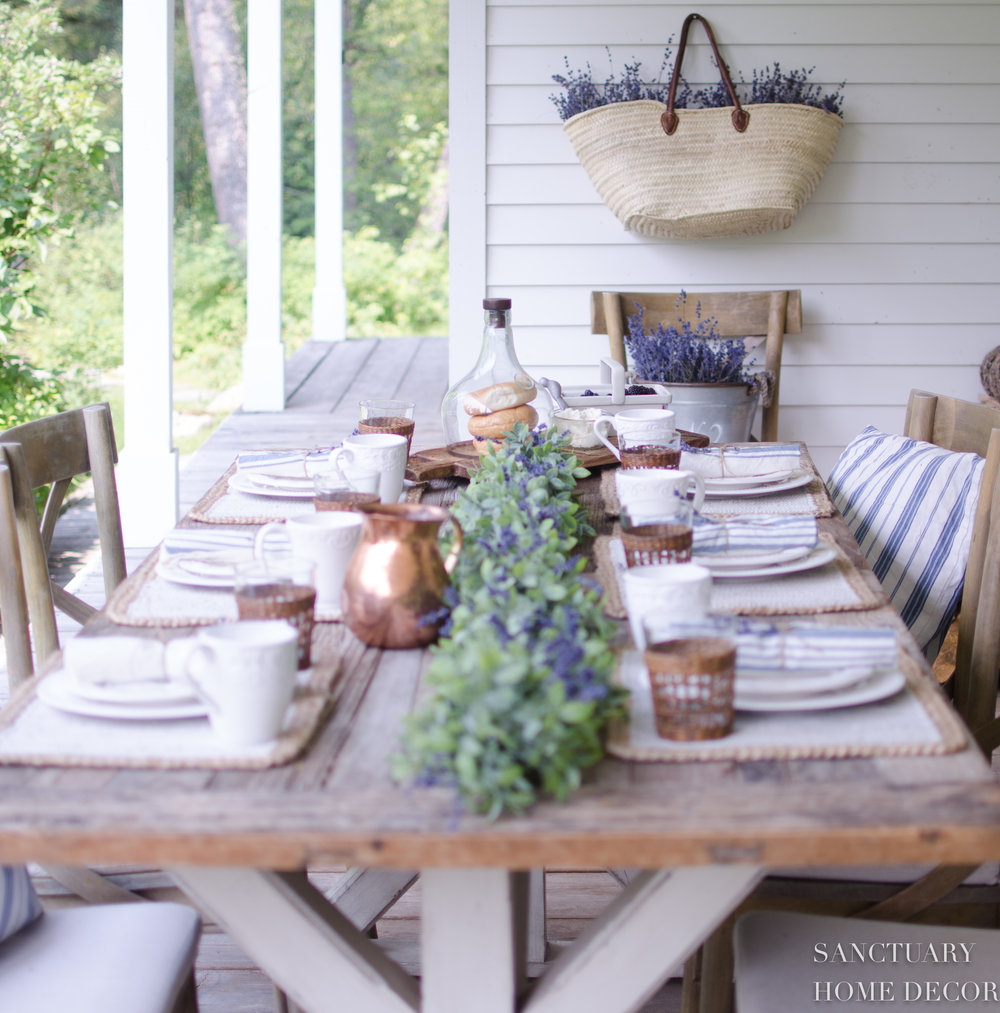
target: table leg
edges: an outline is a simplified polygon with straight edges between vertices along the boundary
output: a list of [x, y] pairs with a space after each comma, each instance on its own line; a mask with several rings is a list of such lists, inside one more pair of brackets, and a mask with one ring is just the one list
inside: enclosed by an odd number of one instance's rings
[[418, 983], [395, 964], [300, 874], [285, 874], [244, 868], [185, 867], [169, 870], [178, 883], [204, 910], [208, 911], [257, 964], [286, 992], [295, 1005], [306, 1013], [332, 1013], [337, 1010], [363, 1010], [367, 1013], [413, 1013], [420, 1008]]
[[473, 1008], [479, 1013], [514, 1013], [524, 980], [529, 874], [497, 869], [430, 869], [421, 871], [422, 902], [421, 921], [423, 1013], [466, 1013]]
[[766, 870], [747, 866], [708, 866], [641, 872], [565, 952], [550, 965], [524, 1004], [522, 1013], [578, 1013], [582, 1009], [600, 1010], [604, 1013], [633, 1013], [658, 989], [672, 969], [688, 958], [711, 932], [751, 892]]

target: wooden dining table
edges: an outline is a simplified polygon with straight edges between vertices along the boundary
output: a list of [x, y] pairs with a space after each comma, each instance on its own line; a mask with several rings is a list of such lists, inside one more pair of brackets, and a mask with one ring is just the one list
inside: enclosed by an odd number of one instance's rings
[[[329, 672], [327, 705], [313, 737], [295, 760], [261, 768], [6, 762], [0, 755], [0, 861], [75, 864], [144, 862], [167, 868], [196, 904], [215, 918], [301, 1009], [313, 1013], [329, 1010], [525, 1013], [620, 1012], [637, 1009], [755, 887], [770, 867], [936, 863], [972, 865], [1000, 858], [1000, 789], [987, 763], [952, 715], [950, 731], [962, 739], [955, 749], [917, 754], [631, 762], [609, 756], [594, 768], [568, 802], [541, 801], [525, 814], [491, 820], [463, 810], [448, 789], [401, 786], [389, 774], [402, 720], [425, 696], [428, 651], [365, 648], [340, 622], [317, 624], [313, 655]], [[628, 869], [628, 884], [577, 940], [545, 964], [532, 940], [538, 938], [537, 870], [556, 866]], [[420, 978], [404, 971], [365, 929], [418, 873], [422, 889]], [[842, 519], [835, 514], [818, 521], [875, 594], [879, 587]], [[333, 903], [310, 882], [305, 870], [334, 864], [359, 870]], [[865, 614], [896, 629], [903, 649], [929, 685], [931, 672], [896, 614], [887, 603]], [[120, 629], [105, 614], [86, 633], [98, 637]]]

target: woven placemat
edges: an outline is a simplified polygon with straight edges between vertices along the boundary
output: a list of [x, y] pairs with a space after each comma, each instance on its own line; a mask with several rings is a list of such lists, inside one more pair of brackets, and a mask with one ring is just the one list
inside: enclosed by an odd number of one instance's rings
[[235, 461], [226, 471], [190, 510], [187, 516], [191, 520], [209, 524], [236, 525], [259, 525], [270, 522], [281, 522], [291, 517], [313, 512], [315, 508], [311, 497], [252, 496], [229, 489], [229, 480], [237, 472], [237, 465]]
[[901, 654], [899, 666], [907, 678], [904, 690], [883, 701], [839, 709], [759, 713], [737, 712], [732, 733], [721, 739], [685, 743], [661, 738], [656, 733], [647, 672], [638, 651], [621, 652], [618, 679], [631, 691], [628, 720], [614, 722], [608, 733], [607, 751], [618, 758], [643, 762], [783, 760], [790, 759], [830, 759], [856, 757], [933, 755], [955, 752], [967, 746], [967, 732], [936, 686], [913, 659]]
[[312, 668], [300, 674], [300, 683], [281, 735], [272, 743], [254, 747], [224, 748], [216, 744], [207, 717], [176, 720], [110, 720], [62, 712], [43, 703], [36, 695], [37, 684], [54, 670], [51, 666], [20, 687], [0, 713], [0, 765], [54, 765], [72, 767], [263, 769], [291, 762], [303, 753], [353, 680], [371, 678], [370, 666], [359, 666], [348, 673], [340, 661], [343, 632], [337, 627], [318, 627], [314, 637], [314, 656], [318, 659]]
[[[775, 615], [814, 614], [875, 609], [890, 604], [882, 588], [873, 589], [828, 534], [821, 534], [819, 543], [836, 549], [837, 555], [831, 563], [817, 569], [770, 578], [741, 580], [718, 579], [713, 582], [712, 609], [744, 615]], [[603, 536], [598, 538], [595, 547], [597, 576], [604, 592], [604, 612], [612, 618], [625, 619], [627, 614], [619, 578], [625, 567], [625, 554], [620, 538]]]
[[[235, 597], [232, 588], [204, 588], [175, 583], [160, 576], [157, 569], [159, 561], [158, 553], [154, 552], [113, 591], [103, 610], [113, 622], [123, 626], [168, 629], [198, 627], [238, 618]], [[342, 621], [342, 613], [317, 610], [314, 616], [315, 623], [338, 623]]]
[[[749, 497], [706, 497], [700, 512], [709, 517], [722, 517], [742, 515], [766, 515], [832, 517], [836, 511], [824, 484], [817, 474], [808, 484], [797, 489], [774, 494]], [[615, 481], [615, 468], [604, 470], [601, 476], [601, 494], [607, 517], [619, 517], [621, 508]]]

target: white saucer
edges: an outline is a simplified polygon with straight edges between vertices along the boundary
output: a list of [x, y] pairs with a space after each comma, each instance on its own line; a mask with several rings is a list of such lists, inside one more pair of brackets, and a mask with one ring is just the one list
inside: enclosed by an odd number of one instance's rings
[[248, 474], [238, 471], [230, 477], [228, 485], [231, 490], [251, 495], [257, 495], [266, 497], [311, 499], [314, 495], [314, 488], [311, 484], [307, 487], [302, 484], [296, 484], [295, 479], [289, 479], [289, 485], [263, 485], [253, 480]]
[[80, 681], [64, 670], [67, 680], [67, 691], [73, 695], [91, 701], [119, 706], [132, 706], [155, 707], [195, 702], [197, 698], [192, 687], [182, 682], [170, 680], [154, 681], [143, 681], [135, 680], [117, 683], [98, 684]]
[[708, 482], [725, 481], [724, 479], [706, 479], [706, 498], [715, 497], [747, 497], [764, 496], [796, 489], [809, 484], [814, 478], [813, 472], [802, 470], [794, 472], [784, 481], [740, 487], [711, 487]]
[[781, 698], [805, 696], [841, 690], [868, 680], [886, 669], [876, 669], [870, 666], [847, 666], [834, 669], [797, 669], [750, 670], [737, 668], [735, 685], [738, 694], [746, 698]]
[[38, 698], [51, 707], [66, 712], [92, 717], [123, 720], [173, 720], [207, 716], [206, 704], [193, 698], [187, 703], [180, 702], [154, 705], [149, 703], [134, 704], [111, 703], [84, 698], [76, 693], [78, 682], [67, 672], [61, 669], [53, 672], [39, 682], [37, 689]]
[[223, 589], [232, 589], [235, 581], [235, 565], [252, 560], [252, 550], [221, 550], [217, 552], [202, 552], [180, 553], [162, 560], [157, 564], [156, 571], [159, 576], [171, 582], [189, 586]]
[[[726, 569], [716, 569], [712, 571], [714, 579], [756, 579], [774, 577], [811, 570], [828, 564], [836, 558], [837, 552], [835, 548], [822, 545], [811, 550], [808, 555], [782, 563], [771, 565], [739, 567], [733, 567]], [[699, 564], [703, 563], [703, 559], [696, 559]]]
[[890, 669], [877, 670], [871, 678], [839, 690], [827, 692], [795, 695], [790, 694], [783, 697], [749, 695], [738, 686], [735, 693], [734, 706], [738, 711], [774, 712], [810, 711], [851, 707], [884, 699], [897, 693], [905, 686], [906, 678], [902, 672]]
[[785, 549], [762, 551], [731, 551], [719, 553], [702, 553], [694, 552], [692, 561], [711, 570], [720, 569], [745, 569], [749, 567], [772, 566], [804, 558], [815, 549], [815, 546], [795, 546]]
[[748, 488], [756, 488], [785, 482], [798, 473], [796, 469], [788, 469], [763, 475], [731, 476], [708, 477], [704, 479], [705, 491], [727, 491]]

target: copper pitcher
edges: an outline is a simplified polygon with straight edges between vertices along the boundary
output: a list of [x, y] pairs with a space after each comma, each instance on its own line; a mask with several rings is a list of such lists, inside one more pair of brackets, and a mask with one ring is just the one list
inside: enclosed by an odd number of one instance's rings
[[[412, 503], [394, 504], [371, 503], [358, 506], [364, 518], [361, 540], [346, 573], [342, 596], [346, 625], [366, 645], [388, 648], [408, 648], [424, 646], [435, 641], [445, 616], [443, 595], [462, 545], [462, 529], [444, 507]], [[437, 539], [440, 526], [447, 519], [454, 525], [454, 539], [447, 557], [442, 561]]]

